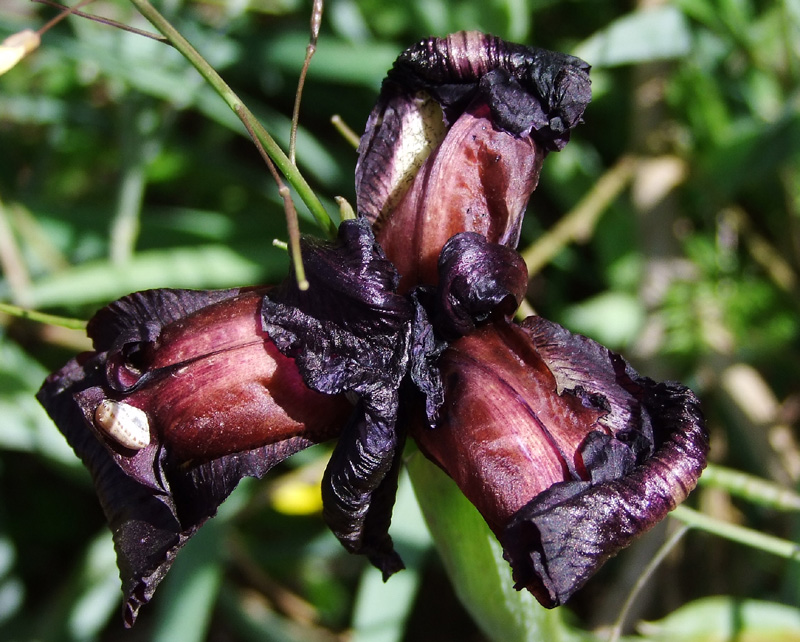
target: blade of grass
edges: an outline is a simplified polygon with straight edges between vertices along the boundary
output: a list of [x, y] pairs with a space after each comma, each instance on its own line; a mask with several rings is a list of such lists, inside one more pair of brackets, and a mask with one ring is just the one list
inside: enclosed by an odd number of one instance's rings
[[785, 511], [800, 511], [800, 495], [793, 491], [774, 483], [752, 475], [714, 464], [709, 464], [699, 481], [701, 485], [723, 489], [732, 495], [766, 508]]
[[4, 313], [15, 317], [70, 329], [85, 330], [86, 326], [86, 321], [43, 313], [0, 302], [0, 313]]

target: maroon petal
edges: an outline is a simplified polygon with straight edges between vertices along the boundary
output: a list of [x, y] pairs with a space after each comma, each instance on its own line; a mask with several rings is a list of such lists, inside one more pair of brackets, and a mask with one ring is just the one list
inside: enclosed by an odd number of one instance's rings
[[130, 295], [101, 310], [88, 325], [98, 351], [81, 355], [47, 379], [37, 396], [92, 475], [102, 507], [113, 533], [125, 598], [125, 623], [131, 627], [141, 606], [148, 601], [170, 567], [177, 552], [245, 476], [262, 476], [273, 466], [300, 449], [338, 434], [351, 406], [345, 399], [315, 393], [306, 387], [292, 361], [279, 353], [261, 328], [262, 291], [195, 292], [171, 290], [156, 290]]
[[530, 138], [517, 138], [493, 127], [485, 110], [482, 114], [466, 113], [459, 118], [441, 143], [413, 176], [406, 191], [397, 197], [388, 198], [379, 211], [360, 197], [359, 210], [374, 222], [376, 237], [402, 276], [401, 291], [406, 291], [418, 283], [435, 284], [439, 253], [447, 240], [459, 232], [468, 231], [480, 233], [490, 241], [515, 247], [518, 241], [522, 217], [529, 197], [537, 185], [544, 153]]
[[601, 404], [585, 404], [582, 399], [570, 395], [558, 396], [556, 381], [543, 359], [520, 328], [503, 320], [483, 326], [451, 344], [442, 356], [439, 365], [445, 392], [439, 423], [433, 428], [415, 430], [412, 434], [424, 452], [457, 482], [462, 491], [479, 510], [498, 536], [513, 515], [537, 495], [555, 483], [569, 479], [588, 479], [588, 474], [576, 452], [587, 434], [598, 427], [598, 421], [605, 411]]
[[[689, 389], [675, 382], [657, 383], [636, 373], [620, 356], [584, 337], [571, 334], [559, 326], [536, 316], [523, 322], [523, 327], [559, 382], [563, 394], [598, 394], [604, 397], [610, 411], [601, 420], [606, 429], [630, 442], [635, 439], [640, 445], [647, 436], [653, 441], [644, 449], [640, 446], [635, 467], [615, 471], [600, 457], [589, 481], [568, 481], [554, 485], [516, 513], [500, 537], [514, 572], [517, 588], [528, 587], [547, 607], [562, 604], [608, 559], [662, 519], [689, 495], [705, 466], [708, 447], [708, 438], [698, 400]], [[588, 445], [581, 455], [587, 460]]]
[[661, 519], [690, 493], [705, 465], [708, 439], [697, 399], [690, 390], [676, 383], [656, 383], [636, 373], [621, 357], [589, 339], [575, 335], [543, 319], [533, 316], [519, 327], [498, 320], [457, 341], [445, 351], [439, 364], [446, 391], [440, 422], [431, 430], [418, 425], [412, 433], [423, 451], [453, 478], [486, 519], [502, 544], [518, 588], [528, 588], [545, 607], [557, 606], [569, 598], [604, 562]]

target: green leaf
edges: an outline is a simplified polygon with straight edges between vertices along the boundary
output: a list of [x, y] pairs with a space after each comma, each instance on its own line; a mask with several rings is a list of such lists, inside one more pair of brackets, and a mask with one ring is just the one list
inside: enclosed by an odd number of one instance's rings
[[181, 642], [201, 642], [206, 639], [212, 613], [219, 594], [223, 575], [224, 533], [225, 529], [224, 518], [220, 517], [205, 524], [182, 550], [156, 599], [157, 622], [151, 639], [156, 642], [181, 640]]
[[641, 301], [632, 294], [608, 291], [567, 308], [564, 317], [565, 325], [573, 330], [590, 336], [612, 349], [618, 349], [630, 343], [638, 334], [645, 321], [645, 313]]
[[578, 47], [574, 53], [596, 67], [607, 67], [683, 57], [689, 52], [691, 43], [689, 29], [683, 14], [672, 5], [664, 5], [657, 8], [633, 12], [618, 19], [602, 30], [596, 33]]
[[[400, 52], [397, 45], [373, 42], [363, 43], [350, 43], [323, 35], [319, 38], [318, 51], [321, 55], [316, 55], [308, 73], [309, 80], [336, 82], [350, 86], [361, 85], [371, 89], [377, 89], [386, 73]], [[304, 32], [293, 32], [283, 34], [264, 40], [259, 55], [262, 64], [276, 65], [291, 74], [295, 74], [300, 71], [303, 61], [303, 53], [308, 42], [308, 34]]]
[[393, 511], [391, 533], [396, 548], [406, 566], [405, 570], [395, 575], [387, 583], [382, 580], [381, 572], [373, 566], [366, 566], [362, 575], [354, 606], [352, 642], [398, 642], [404, 638], [405, 624], [412, 612], [421, 580], [421, 573], [425, 555], [432, 543], [416, 500], [407, 475], [402, 473], [399, 484], [397, 499]]
[[79, 462], [53, 423], [33, 396], [41, 385], [48, 373], [43, 367], [28, 355], [16, 344], [0, 333], [0, 414], [3, 418], [3, 427], [0, 431], [0, 450], [4, 449], [34, 453], [45, 460], [75, 468], [79, 466]]
[[746, 600], [725, 596], [701, 599], [681, 607], [662, 620], [640, 624], [640, 630], [655, 642], [760, 642], [797, 642], [800, 638], [800, 609], [776, 603], [754, 600]]
[[48, 307], [62, 305], [78, 305], [112, 300], [130, 292], [157, 287], [190, 288], [220, 288], [257, 283], [261, 276], [261, 267], [223, 246], [213, 245], [199, 245], [189, 248], [176, 248], [164, 251], [151, 251], [138, 253], [123, 265], [111, 265], [105, 260], [86, 263], [38, 280], [30, 290], [35, 307]]
[[120, 581], [115, 559], [115, 555], [110, 531], [104, 528], [98, 536], [87, 546], [83, 563], [78, 572], [77, 584], [71, 594], [72, 600], [69, 607], [69, 616], [66, 625], [73, 640], [88, 640], [96, 637], [113, 616], [120, 613]]
[[538, 604], [529, 592], [514, 590], [510, 567], [502, 557], [502, 548], [477, 511], [448, 477], [419, 453], [414, 453], [408, 463], [409, 474], [424, 517], [457, 595], [487, 637], [496, 642], [564, 642], [584, 639], [579, 632], [565, 624], [563, 609], [548, 610]]

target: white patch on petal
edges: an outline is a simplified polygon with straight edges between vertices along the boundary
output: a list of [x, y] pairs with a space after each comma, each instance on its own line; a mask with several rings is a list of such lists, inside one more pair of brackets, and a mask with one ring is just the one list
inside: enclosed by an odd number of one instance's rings
[[420, 169], [431, 153], [444, 140], [447, 130], [440, 105], [425, 92], [419, 92], [413, 99], [413, 108], [405, 112], [402, 119], [402, 132], [398, 137], [398, 144], [394, 152], [391, 183], [393, 187], [387, 201], [382, 210], [382, 214], [389, 213], [407, 191]]
[[94, 414], [95, 423], [99, 429], [123, 447], [133, 450], [140, 450], [149, 445], [150, 441], [149, 421], [147, 415], [143, 410], [124, 403], [108, 399], [104, 399], [97, 407]]

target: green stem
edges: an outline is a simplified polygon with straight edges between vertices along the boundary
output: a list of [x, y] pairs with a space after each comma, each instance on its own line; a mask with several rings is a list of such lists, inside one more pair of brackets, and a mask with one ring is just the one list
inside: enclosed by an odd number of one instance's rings
[[690, 526], [735, 542], [740, 543], [793, 561], [800, 561], [800, 547], [793, 542], [747, 528], [716, 519], [684, 506], [678, 506], [670, 515]]
[[248, 121], [251, 128], [270, 157], [296, 191], [313, 215], [322, 229], [330, 236], [334, 236], [336, 228], [323, 206], [297, 168], [284, 153], [274, 140], [240, 99], [211, 66], [197, 51], [147, 0], [131, 0], [132, 3], [147, 20], [162, 33], [173, 46], [187, 59], [239, 117]]
[[66, 328], [80, 330], [85, 330], [87, 323], [82, 320], [47, 314], [4, 303], [0, 303], [0, 312], [8, 314], [12, 316], [37, 322]]
[[600, 217], [613, 201], [632, 180], [637, 166], [637, 159], [630, 156], [624, 156], [598, 180], [588, 194], [550, 230], [527, 248], [521, 251], [522, 256], [526, 263], [529, 276], [533, 276], [546, 266], [565, 246], [574, 241], [585, 242], [589, 240]]
[[700, 485], [709, 487], [720, 488], [732, 495], [761, 506], [777, 510], [790, 511], [800, 511], [800, 494], [774, 483], [746, 473], [714, 464], [709, 464], [700, 479]]
[[689, 525], [683, 523], [659, 549], [638, 577], [623, 605], [609, 635], [608, 642], [618, 642], [621, 637], [623, 628], [626, 622], [629, 613], [637, 597], [647, 582], [664, 559], [674, 548], [683, 537], [689, 529]]

